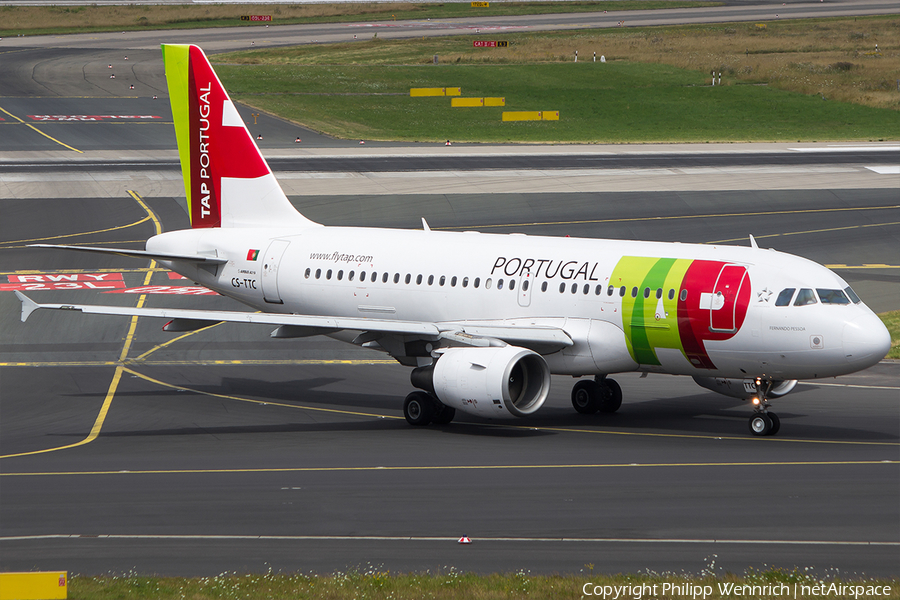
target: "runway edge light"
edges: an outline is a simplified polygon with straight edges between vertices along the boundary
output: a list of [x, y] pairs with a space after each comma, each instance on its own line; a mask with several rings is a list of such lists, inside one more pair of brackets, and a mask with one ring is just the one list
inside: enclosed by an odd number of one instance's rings
[[67, 572], [12, 572], [8, 573], [0, 573], [0, 600], [65, 600], [67, 596], [67, 585], [68, 581]]

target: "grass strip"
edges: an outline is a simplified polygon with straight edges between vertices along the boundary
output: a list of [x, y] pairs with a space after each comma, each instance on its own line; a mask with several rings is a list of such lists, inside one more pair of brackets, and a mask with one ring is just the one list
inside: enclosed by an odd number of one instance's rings
[[868, 600], [897, 600], [900, 596], [900, 579], [831, 576], [819, 579], [812, 570], [748, 569], [742, 577], [729, 574], [715, 576], [707, 572], [697, 576], [668, 573], [649, 573], [634, 575], [593, 575], [594, 564], [586, 564], [578, 575], [533, 575], [528, 571], [504, 574], [483, 575], [464, 573], [452, 568], [436, 573], [394, 574], [372, 566], [326, 576], [272, 573], [241, 575], [226, 573], [213, 577], [193, 578], [170, 578], [142, 577], [137, 575], [92, 577], [75, 576], [70, 578], [68, 590], [71, 600], [169, 599], [216, 600], [224, 598], [241, 598], [246, 600], [295, 599], [337, 600], [365, 598], [372, 600], [406, 598], [502, 600], [524, 598], [584, 599], [586, 588], [591, 596], [614, 598], [615, 592], [603, 586], [620, 586], [620, 598], [634, 599], [683, 600], [687, 598], [705, 598], [709, 600], [732, 600], [749, 596], [761, 600], [841, 598], [864, 598]]
[[[761, 86], [739, 85], [710, 87], [701, 73], [664, 65], [621, 61], [602, 65], [570, 63], [490, 66], [455, 64], [438, 67], [366, 65], [346, 66], [279, 65], [219, 65], [217, 71], [234, 98], [248, 105], [337, 137], [375, 140], [495, 142], [577, 142], [581, 143], [871, 140], [900, 139], [900, 112], [845, 103]], [[451, 108], [449, 97], [410, 98], [410, 87], [452, 87], [462, 87], [464, 97], [506, 97], [506, 107]], [[560, 121], [501, 122], [502, 111], [560, 111]]]
[[[217, 55], [218, 71], [233, 94], [243, 102], [338, 137], [413, 141], [550, 142], [657, 142], [893, 140], [900, 139], [900, 16], [638, 28], [552, 33], [544, 32], [503, 34], [508, 48], [474, 48], [472, 36], [386, 41], [376, 38], [346, 43], [257, 50]], [[559, 122], [501, 122], [498, 108], [450, 108], [448, 98], [407, 98], [410, 87], [462, 87], [464, 97], [506, 97], [506, 110], [561, 111]]]
[[481, 16], [506, 16], [560, 13], [714, 7], [724, 5], [719, 1], [669, 0], [622, 0], [618, 1], [526, 2], [491, 2], [488, 7], [472, 7], [469, 2], [430, 3], [421, 4], [411, 3], [354, 2], [335, 4], [275, 4], [131, 5], [109, 6], [88, 5], [24, 6], [0, 6], [0, 37], [157, 29], [186, 29], [266, 25], [259, 22], [242, 21], [239, 17], [247, 15], [271, 15], [273, 25], [359, 21], [421, 20]]
[[879, 316], [882, 320], [889, 331], [891, 336], [891, 348], [886, 358], [895, 359], [900, 359], [900, 311], [893, 311], [891, 312], [881, 313]]

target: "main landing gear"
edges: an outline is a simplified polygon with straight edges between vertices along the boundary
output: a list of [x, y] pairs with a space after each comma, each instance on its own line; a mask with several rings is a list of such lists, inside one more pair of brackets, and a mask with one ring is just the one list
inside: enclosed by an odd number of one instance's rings
[[755, 411], [749, 421], [749, 428], [752, 434], [756, 436], [761, 436], [774, 435], [780, 430], [780, 418], [774, 413], [769, 411], [769, 405], [766, 398], [769, 391], [772, 387], [772, 382], [757, 379], [756, 383], [758, 394], [752, 400]]
[[413, 391], [405, 398], [403, 410], [404, 416], [409, 424], [416, 426], [424, 426], [429, 424], [442, 425], [449, 424], [455, 416], [455, 409], [445, 405], [431, 395], [423, 391]]
[[617, 382], [604, 376], [598, 376], [591, 380], [584, 379], [577, 382], [573, 387], [571, 397], [573, 406], [578, 413], [585, 414], [593, 414], [598, 412], [612, 413], [618, 410], [622, 402], [622, 390]]

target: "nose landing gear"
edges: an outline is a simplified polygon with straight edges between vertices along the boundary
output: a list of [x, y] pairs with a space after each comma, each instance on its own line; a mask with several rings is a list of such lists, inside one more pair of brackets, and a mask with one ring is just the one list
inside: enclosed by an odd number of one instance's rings
[[769, 405], [766, 398], [767, 394], [772, 389], [773, 382], [760, 379], [756, 379], [757, 394], [752, 400], [755, 411], [749, 421], [749, 429], [753, 435], [760, 436], [774, 435], [780, 430], [780, 418], [774, 413], [769, 411]]

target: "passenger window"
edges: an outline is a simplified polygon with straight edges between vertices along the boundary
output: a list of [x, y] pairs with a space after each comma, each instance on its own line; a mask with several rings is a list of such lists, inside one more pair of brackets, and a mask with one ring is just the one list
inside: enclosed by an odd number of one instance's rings
[[485, 281], [485, 289], [490, 289], [492, 284], [492, 280], [491, 278], [487, 278]]
[[588, 294], [590, 289], [590, 285], [588, 284], [584, 284], [583, 289], [583, 294], [586, 295]]
[[792, 298], [796, 289], [797, 288], [786, 288], [780, 292], [775, 302], [775, 306], [789, 306]]
[[798, 306], [811, 305], [817, 302], [814, 294], [812, 289], [806, 288], [802, 288], [799, 292], [793, 306]]
[[645, 288], [643, 293], [644, 299], [649, 298], [650, 294], [650, 288]]
[[620, 297], [624, 297], [626, 292], [626, 288], [625, 286], [621, 286], [619, 290], [619, 295]]
[[457, 283], [457, 277], [455, 276], [453, 276], [450, 283], [451, 287], [455, 287]]
[[416, 283], [417, 285], [421, 285], [421, 284], [423, 280], [423, 276], [424, 275], [420, 274], [418, 276], [417, 274]]
[[662, 297], [662, 289], [660, 288], [658, 288], [656, 292], [656, 297], [657, 299], [661, 299]]
[[565, 289], [565, 283], [560, 283], [559, 287], [559, 291], [560, 293], [564, 293]]
[[574, 294], [576, 293], [578, 288], [578, 284], [577, 283], [573, 283], [571, 287], [571, 293]]
[[321, 275], [321, 269], [317, 269], [315, 274], [315, 278], [318, 279], [320, 279]]
[[636, 298], [638, 293], [638, 289], [637, 287], [633, 287], [632, 290], [631, 295]]
[[529, 287], [529, 280], [527, 279], [525, 279], [522, 284], [522, 289], [523, 291], [527, 291]]
[[480, 278], [475, 277], [473, 284], [474, 288], [478, 288], [480, 284]]
[[339, 281], [342, 280], [343, 276], [343, 270], [339, 270], [337, 274], [337, 278]]
[[[371, 282], [376, 282], [377, 278], [377, 273], [373, 272], [371, 276]], [[383, 277], [383, 282], [387, 282], [387, 273], [385, 273]]]
[[[516, 283], [514, 279], [510, 279], [509, 284], [509, 288], [510, 290], [514, 290], [515, 286], [515, 282]], [[527, 284], [527, 280], [525, 283]]]
[[411, 280], [411, 274], [407, 274], [405, 278], [405, 282], [406, 284], [410, 284]]
[[[386, 283], [388, 282], [389, 274], [388, 272], [384, 272], [382, 276], [382, 283]], [[399, 277], [395, 273], [395, 279], [394, 283], [396, 283], [396, 279]]]
[[844, 289], [845, 292], [849, 297], [854, 304], [858, 304], [862, 301], [858, 296], [852, 289], [849, 285], [848, 287]]
[[309, 278], [311, 273], [311, 269], [309, 268], [308, 267], [305, 271], [305, 278], [307, 279]]
[[[353, 281], [355, 273], [354, 271], [350, 271], [348, 274], [348, 279], [349, 281]], [[362, 277], [361, 278], [362, 280]]]
[[434, 277], [433, 275], [429, 275], [427, 282], [427, 283], [430, 287], [432, 285], [434, 281]]
[[545, 280], [541, 285], [541, 290], [542, 292], [546, 292], [548, 287], [548, 284]]
[[685, 289], [683, 289], [680, 294], [680, 300], [683, 301], [681, 302], [686, 301], [688, 295], [688, 291]]
[[842, 290], [838, 289], [823, 289], [817, 288], [816, 291], [819, 297], [819, 300], [824, 304], [838, 304], [843, 305], [851, 303], [849, 300], [844, 294]]
[[331, 279], [332, 275], [332, 271], [330, 268], [326, 273], [326, 279], [329, 280]]
[[462, 281], [462, 287], [465, 288], [468, 286], [468, 277], [464, 277]]
[[602, 290], [602, 285], [597, 285], [595, 289], [595, 295], [599, 296], [601, 294]]
[[675, 290], [674, 289], [670, 289], [668, 293], [668, 299], [670, 300], [674, 299], [675, 294]]
[[440, 276], [439, 281], [439, 286], [444, 286], [446, 281], [446, 277], [444, 276]]
[[[366, 273], [365, 271], [361, 271], [359, 278], [361, 282], [365, 282], [366, 278]], [[352, 280], [352, 276], [351, 274], [351, 278]]]
[[607, 294], [608, 296], [612, 296], [614, 293], [614, 286], [610, 285], [607, 290]]
[[504, 282], [505, 281], [501, 278], [499, 278], [497, 284], [497, 288], [498, 290], [503, 288]]

